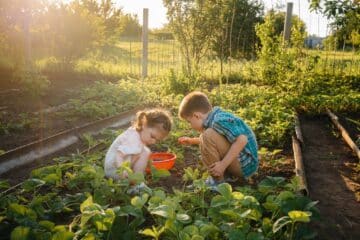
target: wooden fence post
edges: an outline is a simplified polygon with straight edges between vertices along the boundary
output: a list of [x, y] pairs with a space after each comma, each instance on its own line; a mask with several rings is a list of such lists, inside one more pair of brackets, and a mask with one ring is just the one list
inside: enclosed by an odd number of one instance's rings
[[149, 13], [148, 8], [144, 8], [143, 11], [143, 18], [142, 37], [142, 79], [145, 79], [147, 76], [148, 58], [148, 11]]

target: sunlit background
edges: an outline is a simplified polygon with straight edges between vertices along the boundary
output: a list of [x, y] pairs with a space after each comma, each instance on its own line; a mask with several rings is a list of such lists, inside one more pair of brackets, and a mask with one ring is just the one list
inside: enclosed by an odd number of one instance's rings
[[[149, 73], [158, 75], [170, 66], [177, 70], [182, 69], [183, 56], [178, 34], [174, 32], [174, 26], [170, 26], [167, 14], [169, 10], [165, 5], [166, 1], [158, 0], [67, 0], [17, 0], [13, 1], [2, 1], [0, 9], [1, 16], [0, 21], [1, 32], [0, 36], [2, 57], [0, 59], [0, 67], [7, 69], [14, 69], [26, 62], [43, 71], [73, 71], [85, 73], [94, 71], [109, 75], [121, 76], [125, 74], [136, 75], [140, 74], [141, 68], [141, 44], [143, 13], [144, 8], [149, 8], [149, 41], [153, 43], [149, 45]], [[233, 37], [236, 44], [232, 43], [234, 50], [230, 57], [252, 59], [256, 57], [256, 52], [261, 44], [255, 29], [257, 25], [261, 23], [271, 10], [278, 14], [279, 20], [276, 27], [277, 35], [282, 32], [287, 2], [293, 2], [293, 19], [300, 18], [301, 32], [304, 36], [304, 46], [312, 48], [322, 48], [325, 37], [336, 37], [337, 48], [345, 44], [349, 48], [352, 34], [348, 27], [342, 27], [335, 33], [335, 26], [329, 24], [335, 22], [335, 17], [327, 16], [319, 9], [310, 8], [310, 1], [260, 0], [262, 1], [238, 1], [239, 5], [248, 2], [254, 9], [256, 18], [246, 16], [246, 10], [240, 7], [237, 11]], [[218, 28], [228, 28], [231, 22], [229, 16], [219, 21], [214, 21], [210, 27], [218, 25]], [[216, 61], [220, 58], [214, 50], [207, 53], [207, 58]], [[225, 40], [218, 38], [209, 49], [215, 50]], [[217, 73], [219, 68], [204, 64], [207, 68], [205, 72], [212, 68]], [[153, 42], [161, 40], [167, 41], [157, 45]], [[223, 2], [229, 8], [231, 1]], [[111, 52], [114, 56], [110, 58], [106, 51]], [[332, 44], [327, 44], [327, 48], [333, 48]], [[229, 11], [225, 14], [230, 14], [232, 10], [225, 8]], [[245, 24], [240, 21], [251, 21]], [[114, 47], [117, 49], [108, 50]]]
[[[296, 0], [292, 1], [280, 0], [263, 0], [266, 11], [275, 8], [286, 12], [286, 2], [293, 2], [293, 14], [298, 15], [306, 23], [307, 31], [311, 34], [317, 35], [323, 37], [329, 34], [325, 31], [329, 30], [327, 27], [328, 22], [327, 18], [321, 15], [309, 10], [309, 2], [306, 0]], [[123, 8], [124, 12], [136, 14], [139, 16], [139, 20], [142, 21], [142, 8], [148, 8], [150, 13], [149, 24], [149, 28], [159, 28], [168, 22], [166, 16], [166, 9], [163, 5], [162, 0], [126, 0], [122, 1], [120, 0], [114, 1], [117, 5]]]

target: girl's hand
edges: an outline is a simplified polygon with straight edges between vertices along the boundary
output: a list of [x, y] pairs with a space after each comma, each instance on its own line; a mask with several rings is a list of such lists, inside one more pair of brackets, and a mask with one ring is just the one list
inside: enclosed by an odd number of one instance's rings
[[220, 161], [218, 162], [216, 162], [210, 166], [209, 172], [212, 176], [217, 177], [223, 177], [225, 170], [225, 169], [222, 162]]
[[188, 137], [181, 137], [179, 138], [178, 139], [178, 143], [184, 145], [189, 145], [193, 144], [192, 142], [192, 138]]

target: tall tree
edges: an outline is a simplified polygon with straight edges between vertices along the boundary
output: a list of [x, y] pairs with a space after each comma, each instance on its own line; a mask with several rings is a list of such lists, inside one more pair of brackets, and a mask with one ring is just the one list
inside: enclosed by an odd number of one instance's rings
[[185, 72], [190, 75], [198, 68], [200, 61], [206, 54], [211, 47], [211, 43], [214, 36], [214, 33], [219, 26], [219, 20], [218, 13], [221, 12], [221, 6], [220, 1], [216, 0], [164, 0], [164, 4], [167, 9], [167, 16], [169, 20], [169, 25], [173, 32], [175, 37], [180, 43], [180, 50], [185, 59]]
[[56, 57], [64, 63], [71, 64], [76, 59], [82, 56], [89, 48], [104, 44], [104, 28], [100, 17], [94, 15], [84, 7], [81, 3], [75, 1], [68, 4], [61, 3], [59, 4], [52, 4], [48, 6], [46, 12], [39, 21], [39, 25], [46, 23], [44, 28], [42, 34], [46, 36], [46, 41], [45, 46], [48, 46], [52, 55]]
[[212, 47], [219, 59], [225, 60], [229, 57], [234, 58], [251, 57], [255, 52], [258, 41], [255, 30], [255, 25], [263, 21], [263, 5], [258, 2], [246, 0], [222, 0], [221, 3], [222, 7], [219, 16], [219, 21], [221, 23], [214, 39]]
[[10, 1], [4, 0], [0, 0], [0, 52], [3, 56], [7, 56], [17, 65], [21, 64], [24, 56], [24, 45], [25, 39], [30, 36], [25, 36], [24, 28], [24, 24], [32, 21], [36, 18], [43, 12], [44, 4], [39, 0], [27, 1], [29, 0], [16, 0]]
[[[274, 84], [280, 79], [285, 79], [286, 72], [294, 73], [294, 72], [299, 70], [298, 62], [304, 57], [301, 51], [303, 46], [306, 34], [305, 29], [305, 25], [297, 16], [293, 16], [292, 22], [290, 42], [292, 49], [288, 48], [284, 40], [282, 32], [283, 32], [285, 13], [281, 12], [276, 12], [272, 10], [265, 17], [264, 23], [256, 25], [256, 30], [257, 34], [261, 41], [261, 48], [259, 54], [259, 61], [261, 68], [259, 73], [262, 79], [267, 83]], [[291, 50], [295, 48], [295, 52]]]
[[123, 36], [135, 38], [140, 38], [142, 29], [142, 27], [139, 23], [138, 15], [124, 14], [121, 19], [122, 23], [124, 26], [123, 30], [122, 28], [121, 36]]
[[102, 1], [94, 0], [78, 0], [80, 4], [86, 8], [89, 12], [89, 13], [94, 15], [101, 19], [103, 27], [104, 33], [104, 43], [109, 44], [113, 43], [119, 39], [120, 35], [124, 28], [124, 21], [122, 21], [123, 14], [122, 9], [115, 6], [112, 0], [100, 0]]
[[331, 25], [333, 32], [333, 39], [337, 40], [337, 43], [334, 45], [345, 47], [346, 41], [355, 45], [359, 44], [356, 37], [360, 32], [360, 0], [345, 0], [341, 1], [329, 0], [310, 0], [310, 9], [315, 11], [319, 11], [331, 21]]

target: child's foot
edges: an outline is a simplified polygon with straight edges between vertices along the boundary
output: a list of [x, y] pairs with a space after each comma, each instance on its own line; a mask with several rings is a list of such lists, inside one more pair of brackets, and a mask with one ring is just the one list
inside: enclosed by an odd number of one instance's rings
[[141, 190], [142, 191], [148, 192], [152, 190], [143, 182], [142, 182], [139, 184], [135, 185], [131, 187], [127, 190], [127, 194], [133, 195], [137, 195], [140, 194]]
[[[205, 181], [205, 183], [206, 187], [210, 189], [212, 191], [217, 191], [217, 186], [222, 183], [229, 182], [234, 182], [238, 180], [238, 178], [229, 178], [231, 177], [226, 178], [223, 180], [215, 180], [213, 177], [209, 176]], [[195, 188], [194, 184], [189, 184], [191, 185], [186, 186], [187, 189], [192, 190]]]
[[240, 180], [238, 179], [240, 178], [229, 175], [225, 175], [224, 178], [225, 182], [230, 183], [234, 183], [238, 181]]
[[213, 191], [217, 191], [217, 186], [220, 184], [226, 182], [223, 180], [215, 180], [213, 177], [209, 176], [205, 181], [205, 183], [210, 190]]

